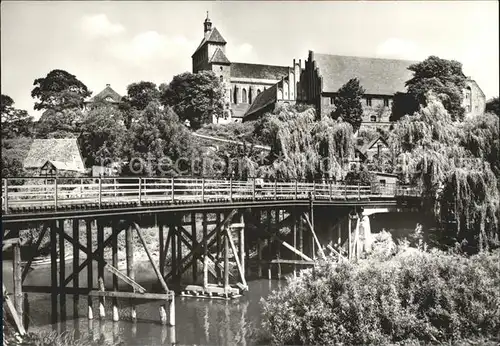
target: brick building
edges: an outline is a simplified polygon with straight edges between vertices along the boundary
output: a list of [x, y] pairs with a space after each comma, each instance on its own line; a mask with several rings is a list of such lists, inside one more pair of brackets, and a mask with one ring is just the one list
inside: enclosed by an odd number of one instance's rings
[[224, 86], [225, 91], [224, 114], [223, 118], [217, 119], [213, 119], [213, 123], [225, 123], [235, 121], [242, 121], [243, 117], [251, 105], [256, 99], [259, 94], [276, 85], [277, 83], [286, 84], [283, 96], [295, 100], [296, 90], [295, 88], [288, 89], [288, 80], [292, 80], [292, 85], [295, 85], [294, 81], [295, 77], [294, 72], [300, 72], [298, 64], [295, 70], [287, 66], [279, 66], [258, 64], [240, 63], [230, 61], [226, 55], [226, 45], [227, 43], [219, 32], [212, 24], [207, 13], [207, 17], [203, 24], [204, 32], [204, 36], [200, 44], [192, 56], [192, 64], [193, 74], [203, 70], [209, 70], [214, 72], [220, 79]]
[[[335, 97], [339, 89], [352, 78], [358, 78], [365, 91], [363, 102], [364, 113], [362, 119], [362, 126], [390, 128], [389, 120], [394, 94], [406, 91], [405, 82], [414, 76], [408, 67], [417, 61], [322, 54], [310, 52], [302, 67], [302, 61], [293, 59], [292, 66], [277, 66], [231, 62], [226, 55], [226, 42], [217, 29], [213, 27], [208, 15], [204, 22], [204, 37], [192, 57], [193, 73], [203, 70], [210, 70], [219, 76], [225, 87], [225, 107], [223, 119], [213, 119], [213, 123], [225, 123], [233, 121], [252, 120], [262, 116], [265, 112], [272, 111], [276, 103], [291, 103], [300, 102], [314, 105], [317, 111], [318, 117], [330, 116], [335, 107]], [[469, 78], [464, 93], [464, 106], [467, 114], [480, 114], [484, 112], [486, 102], [484, 94], [475, 81]]]

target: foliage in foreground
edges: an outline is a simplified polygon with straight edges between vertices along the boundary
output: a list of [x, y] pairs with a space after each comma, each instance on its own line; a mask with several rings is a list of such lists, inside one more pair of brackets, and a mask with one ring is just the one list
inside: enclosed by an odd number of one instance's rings
[[373, 253], [367, 259], [361, 259], [358, 263], [338, 262], [331, 258], [319, 264], [316, 268], [303, 271], [298, 279], [291, 279], [285, 289], [274, 293], [263, 303], [264, 311], [263, 324], [275, 344], [378, 344], [420, 342], [430, 343], [454, 342], [468, 338], [486, 337], [491, 338], [497, 337], [500, 326], [500, 302], [498, 260], [500, 251], [489, 253], [484, 252], [468, 258], [458, 254], [445, 253], [438, 250], [427, 252], [405, 246], [396, 246], [384, 231], [376, 239], [382, 246], [375, 245]]

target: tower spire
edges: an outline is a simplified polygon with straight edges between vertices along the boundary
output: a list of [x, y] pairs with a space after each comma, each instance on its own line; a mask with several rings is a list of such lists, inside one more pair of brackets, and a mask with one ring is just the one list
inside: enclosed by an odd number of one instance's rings
[[208, 36], [212, 28], [212, 23], [209, 18], [209, 13], [207, 10], [207, 16], [204, 22], [204, 31], [205, 39]]

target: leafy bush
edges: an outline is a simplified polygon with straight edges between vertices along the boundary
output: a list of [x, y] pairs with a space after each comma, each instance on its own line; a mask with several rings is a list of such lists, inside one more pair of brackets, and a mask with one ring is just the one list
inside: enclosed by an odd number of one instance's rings
[[440, 342], [455, 342], [464, 338], [495, 337], [500, 327], [500, 304], [498, 258], [500, 251], [478, 254], [468, 258], [455, 254], [449, 254], [436, 250], [426, 252], [403, 245], [395, 248], [385, 234], [375, 241], [373, 254], [355, 263], [346, 261], [338, 263], [332, 258], [320, 263], [313, 269], [304, 270], [298, 278], [290, 280], [286, 288], [272, 294], [264, 304], [264, 326], [271, 336], [273, 343], [280, 344], [397, 344]]

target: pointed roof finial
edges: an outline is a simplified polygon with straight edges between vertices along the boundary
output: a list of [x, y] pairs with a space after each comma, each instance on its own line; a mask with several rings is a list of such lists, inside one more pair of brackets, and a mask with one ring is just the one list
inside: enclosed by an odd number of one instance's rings
[[207, 11], [207, 16], [205, 21], [207, 22], [210, 21], [209, 16], [209, 11]]

